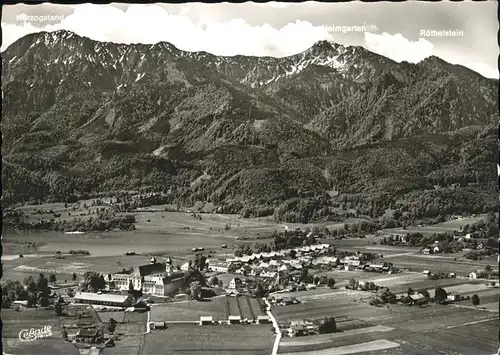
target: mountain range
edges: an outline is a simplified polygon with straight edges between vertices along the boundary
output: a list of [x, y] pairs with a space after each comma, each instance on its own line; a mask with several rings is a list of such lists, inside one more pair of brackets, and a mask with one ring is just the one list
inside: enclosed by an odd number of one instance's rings
[[223, 57], [204, 52], [186, 52], [165, 41], [152, 45], [97, 42], [68, 31], [30, 33], [2, 52], [2, 83], [3, 193], [4, 203], [39, 200], [65, 200], [69, 195], [84, 196], [142, 190], [165, 193], [167, 202], [190, 205], [197, 201], [214, 203], [222, 211], [257, 216], [274, 214], [277, 219], [297, 221], [325, 218], [336, 209], [355, 208], [359, 213], [379, 217], [389, 208], [406, 211], [416, 218], [458, 212], [480, 212], [498, 208], [496, 168], [498, 145], [498, 80], [488, 79], [465, 67], [450, 64], [437, 57], [430, 57], [417, 64], [404, 62], [398, 63], [360, 47], [320, 41], [302, 53], [282, 58], [239, 56]]

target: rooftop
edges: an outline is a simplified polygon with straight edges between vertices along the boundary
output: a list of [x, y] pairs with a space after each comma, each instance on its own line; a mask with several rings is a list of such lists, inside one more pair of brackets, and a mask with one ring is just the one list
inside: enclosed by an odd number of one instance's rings
[[226, 261], [210, 259], [206, 261], [209, 266], [229, 267], [231, 264], [231, 262], [230, 261]]
[[75, 295], [73, 299], [77, 300], [96, 301], [121, 303], [125, 302], [128, 297], [128, 296], [112, 294], [101, 294], [86, 292], [80, 292]]
[[147, 276], [152, 274], [156, 274], [166, 272], [166, 264], [164, 263], [154, 263], [152, 264], [148, 264], [140, 266], [138, 266], [135, 271], [133, 272], [138, 271], [139, 275], [142, 276]]
[[94, 329], [80, 328], [77, 333], [77, 336], [84, 337], [93, 337], [97, 336], [97, 331], [94, 327]]

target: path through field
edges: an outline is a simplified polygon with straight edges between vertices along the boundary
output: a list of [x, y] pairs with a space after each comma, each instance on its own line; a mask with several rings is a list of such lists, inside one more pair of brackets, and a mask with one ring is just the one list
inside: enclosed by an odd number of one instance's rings
[[400, 344], [384, 339], [377, 340], [368, 342], [345, 346], [320, 350], [309, 351], [288, 353], [284, 353], [283, 355], [343, 355], [360, 353], [365, 352], [376, 352], [388, 349], [395, 348], [400, 346]]

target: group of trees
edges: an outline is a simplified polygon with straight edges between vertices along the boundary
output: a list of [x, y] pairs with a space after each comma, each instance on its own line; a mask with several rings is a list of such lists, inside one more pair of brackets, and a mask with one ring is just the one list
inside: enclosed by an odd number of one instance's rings
[[[476, 249], [478, 246], [477, 240], [473, 238], [460, 240], [456, 239], [452, 233], [435, 233], [431, 235], [424, 235], [418, 232], [413, 232], [405, 235], [405, 240], [402, 236], [396, 235], [392, 235], [388, 237], [383, 237], [380, 241], [380, 245], [393, 245], [391, 246], [403, 245], [425, 247], [433, 244], [438, 241], [439, 252], [448, 253], [453, 253], [461, 251], [464, 248]], [[491, 238], [489, 238], [483, 251], [476, 251], [468, 253], [465, 257], [470, 259], [477, 260], [480, 255], [489, 255], [493, 254], [490, 250], [498, 249], [498, 240]], [[463, 229], [462, 234], [465, 234], [465, 230], [471, 230], [467, 227]]]
[[397, 299], [396, 295], [389, 290], [390, 289], [386, 287], [384, 288], [379, 288], [376, 293], [377, 294], [373, 295], [369, 302], [370, 304], [371, 305], [378, 306], [382, 304], [388, 304], [388, 303], [392, 304], [396, 303]]
[[322, 334], [333, 333], [337, 331], [336, 321], [334, 317], [330, 317], [326, 318], [320, 323], [319, 328], [319, 333]]
[[184, 276], [184, 281], [186, 285], [190, 285], [185, 290], [187, 294], [190, 294], [193, 299], [197, 300], [201, 300], [202, 287], [206, 286], [206, 279], [200, 268], [205, 266], [200, 266], [201, 263], [205, 263], [204, 257], [200, 257], [200, 258], [196, 260], [203, 260], [201, 261], [197, 261], [194, 265], [191, 261], [187, 272], [186, 272]]
[[47, 219], [31, 222], [29, 221], [13, 220], [6, 221], [6, 225], [19, 229], [24, 230], [49, 231], [72, 231], [76, 230], [81, 231], [110, 231], [116, 229], [126, 231], [135, 230], [135, 216], [131, 215], [117, 216], [111, 216], [99, 215], [99, 216], [86, 219], [79, 218], [75, 218], [71, 220], [62, 219]]
[[479, 250], [472, 250], [466, 253], [463, 257], [470, 260], [480, 260], [484, 257], [492, 256], [496, 254], [496, 252], [493, 248], [487, 247]]
[[350, 279], [347, 288], [360, 290], [363, 291], [373, 291], [378, 290], [381, 288], [372, 282], [358, 282], [360, 281], [354, 279]]
[[278, 251], [284, 249], [291, 249], [303, 246], [307, 246], [311, 245], [316, 244], [316, 239], [314, 234], [309, 235], [302, 231], [285, 231], [281, 233], [276, 231], [275, 231], [272, 236], [274, 240], [274, 245], [273, 250]]
[[234, 255], [237, 257], [241, 257], [245, 255], [251, 255], [254, 253], [250, 244], [246, 243], [246, 244], [239, 245], [234, 251]]
[[26, 300], [28, 296], [27, 290], [25, 290], [24, 286], [20, 281], [16, 281], [8, 280], [2, 287], [2, 308], [10, 308], [13, 302], [17, 300]]
[[467, 224], [461, 229], [465, 233], [477, 234], [476, 237], [487, 237], [498, 238], [499, 232], [499, 222], [497, 217], [494, 212], [489, 212], [484, 220], [482, 219], [475, 223], [471, 225]]
[[308, 232], [298, 230], [296, 231], [286, 231], [282, 232], [274, 231], [272, 236], [274, 242], [270, 243], [262, 243], [256, 242], [253, 246], [249, 243], [239, 245], [234, 251], [234, 256], [241, 257], [245, 255], [251, 255], [255, 252], [265, 252], [278, 251], [284, 249], [289, 249], [316, 244], [316, 235], [322, 235], [321, 233], [315, 234], [309, 230]]
[[192, 265], [195, 269], [199, 271], [204, 271], [207, 267], [207, 263], [206, 265], [207, 258], [203, 255], [197, 255]]
[[114, 318], [110, 318], [107, 325], [107, 330], [109, 334], [113, 334], [115, 332], [117, 324], [117, 322]]
[[[38, 305], [45, 307], [49, 305], [49, 297], [50, 293], [49, 284], [49, 280], [41, 273], [38, 278], [37, 281], [31, 276], [24, 280], [24, 282], [8, 280], [2, 288], [2, 308], [9, 308], [13, 302], [18, 300], [27, 301], [27, 307], [35, 307]], [[55, 282], [55, 276], [51, 275], [52, 282]]]
[[87, 250], [82, 250], [78, 249], [80, 250], [71, 250], [70, 249], [69, 254], [74, 255], [90, 255], [90, 252]]
[[[439, 286], [434, 289], [434, 301], [441, 303], [445, 303], [447, 299], [448, 293], [445, 289]], [[414, 302], [420, 307], [427, 303], [431, 300], [430, 293], [425, 289], [417, 292], [423, 296], [423, 299], [418, 299]], [[402, 298], [402, 302], [406, 304], [412, 302], [410, 296], [414, 295], [415, 291], [410, 287], [407, 292], [407, 296]], [[480, 300], [477, 294], [474, 294], [471, 298], [472, 304], [475, 306], [479, 306]], [[469, 299], [469, 296], [466, 298]]]
[[105, 289], [106, 285], [106, 283], [105, 279], [103, 275], [96, 272], [88, 271], [83, 275], [84, 279], [82, 286], [82, 289], [85, 291], [97, 292], [97, 291]]

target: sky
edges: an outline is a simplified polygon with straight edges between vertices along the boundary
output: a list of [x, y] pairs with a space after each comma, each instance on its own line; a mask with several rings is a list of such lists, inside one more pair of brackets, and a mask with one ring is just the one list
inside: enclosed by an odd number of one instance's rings
[[464, 65], [487, 77], [498, 78], [497, 1], [475, 2], [422, 2], [410, 1], [398, 3], [380, 2], [368, 3], [364, 2], [334, 3], [305, 2], [296, 4], [273, 2], [262, 4], [248, 2], [240, 4], [223, 3], [215, 4], [190, 3], [182, 4], [124, 4], [114, 3], [107, 5], [84, 4], [72, 5], [43, 4], [39, 5], [4, 5], [2, 11], [2, 51], [18, 39], [32, 32], [66, 29], [95, 40], [122, 43], [144, 43], [151, 44], [163, 41], [169, 42], [181, 49], [191, 51], [205, 51], [218, 55], [288, 56], [301, 52], [320, 40], [329, 40], [345, 45], [358, 45], [399, 62], [403, 60], [416, 63], [432, 55], [437, 56], [450, 63]]

